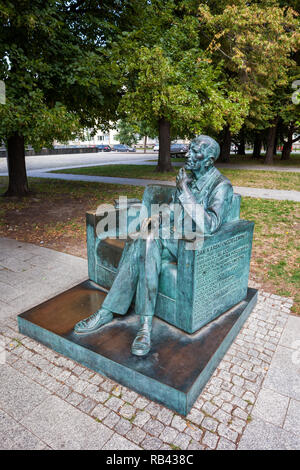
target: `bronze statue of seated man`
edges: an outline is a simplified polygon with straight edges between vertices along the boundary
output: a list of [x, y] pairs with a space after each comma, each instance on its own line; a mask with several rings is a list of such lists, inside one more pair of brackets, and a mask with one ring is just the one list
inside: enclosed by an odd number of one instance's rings
[[[178, 244], [178, 239], [174, 237], [165, 238], [161, 235], [155, 239], [150, 232], [148, 236], [127, 241], [119, 265], [115, 280], [100, 309], [89, 317], [76, 324], [74, 329], [77, 334], [87, 334], [95, 332], [113, 319], [113, 314], [126, 315], [135, 295], [135, 313], [140, 316], [140, 326], [131, 348], [132, 355], [143, 356], [147, 354], [151, 347], [151, 339], [152, 321], [155, 310], [162, 259], [162, 254], [172, 260], [177, 260]], [[211, 137], [200, 135], [191, 142], [185, 167], [180, 169], [176, 182], [177, 188], [173, 202], [189, 208], [200, 203], [203, 207], [203, 221], [204, 234], [211, 234], [217, 231], [225, 220], [232, 201], [233, 189], [230, 181], [219, 172], [214, 166], [220, 152], [219, 144]], [[140, 229], [144, 230], [151, 220], [147, 219]], [[197, 220], [193, 219], [195, 212], [191, 210], [190, 217], [197, 225]], [[191, 170], [191, 177], [187, 174], [185, 170]], [[153, 223], [158, 221], [153, 219]]]

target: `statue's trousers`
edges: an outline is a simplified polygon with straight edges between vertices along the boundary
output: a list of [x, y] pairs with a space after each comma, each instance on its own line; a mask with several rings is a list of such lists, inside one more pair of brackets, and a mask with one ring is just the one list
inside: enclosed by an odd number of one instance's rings
[[135, 240], [130, 240], [126, 242], [119, 265], [117, 274], [112, 286], [103, 303], [102, 306], [115, 313], [123, 315], [126, 314], [136, 293], [135, 304], [135, 311], [138, 315], [153, 316], [158, 292], [159, 278], [161, 269], [162, 259], [177, 260], [178, 241], [173, 239], [166, 240], [161, 238], [155, 239], [150, 236], [145, 239], [140, 238]]

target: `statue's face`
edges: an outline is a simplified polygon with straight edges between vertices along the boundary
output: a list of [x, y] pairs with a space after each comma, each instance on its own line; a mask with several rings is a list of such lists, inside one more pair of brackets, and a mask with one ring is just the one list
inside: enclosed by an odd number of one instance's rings
[[197, 171], [197, 173], [203, 174], [207, 171], [210, 166], [211, 168], [211, 157], [209, 156], [204, 156], [201, 152], [201, 148], [202, 144], [203, 143], [199, 142], [192, 141], [189, 148], [187, 159], [185, 166], [187, 170]]

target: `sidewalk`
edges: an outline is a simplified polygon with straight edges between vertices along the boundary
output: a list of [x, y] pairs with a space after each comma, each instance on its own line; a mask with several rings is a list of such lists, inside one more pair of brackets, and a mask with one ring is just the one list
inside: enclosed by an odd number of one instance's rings
[[86, 260], [62, 253], [9, 239], [0, 238], [0, 339], [6, 346], [6, 355], [0, 352], [0, 449], [109, 449], [113, 450], [156, 449], [300, 449], [300, 318], [290, 315], [292, 300], [260, 291], [258, 304], [186, 418], [133, 392], [18, 333], [16, 318], [19, 313], [87, 278]]

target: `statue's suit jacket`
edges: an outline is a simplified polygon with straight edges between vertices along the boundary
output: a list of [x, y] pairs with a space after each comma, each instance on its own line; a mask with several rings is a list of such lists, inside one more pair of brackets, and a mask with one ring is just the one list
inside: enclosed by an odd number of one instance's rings
[[[204, 176], [194, 180], [188, 184], [187, 190], [180, 191], [176, 190], [172, 202], [175, 204], [180, 204], [184, 209], [182, 213], [189, 215], [191, 219], [195, 222], [194, 227], [194, 231], [207, 236], [216, 232], [225, 221], [232, 202], [233, 193], [233, 189], [230, 181], [224, 176], [213, 166]], [[168, 251], [173, 258], [177, 259], [178, 239], [164, 237], [164, 231], [162, 227], [161, 234], [161, 242], [164, 247], [163, 259], [168, 258]], [[195, 211], [193, 207], [198, 204], [203, 206], [204, 211], [200, 213], [201, 220], [199, 222], [195, 217]], [[180, 225], [179, 230], [184, 235], [184, 229]]]
[[205, 234], [211, 234], [217, 231], [225, 220], [231, 205], [233, 194], [233, 189], [230, 181], [225, 177], [213, 166], [204, 176], [190, 183], [189, 188], [189, 192], [184, 191], [180, 194], [174, 196], [183, 204], [185, 205], [187, 211], [191, 204], [203, 204], [204, 208], [204, 230]]

